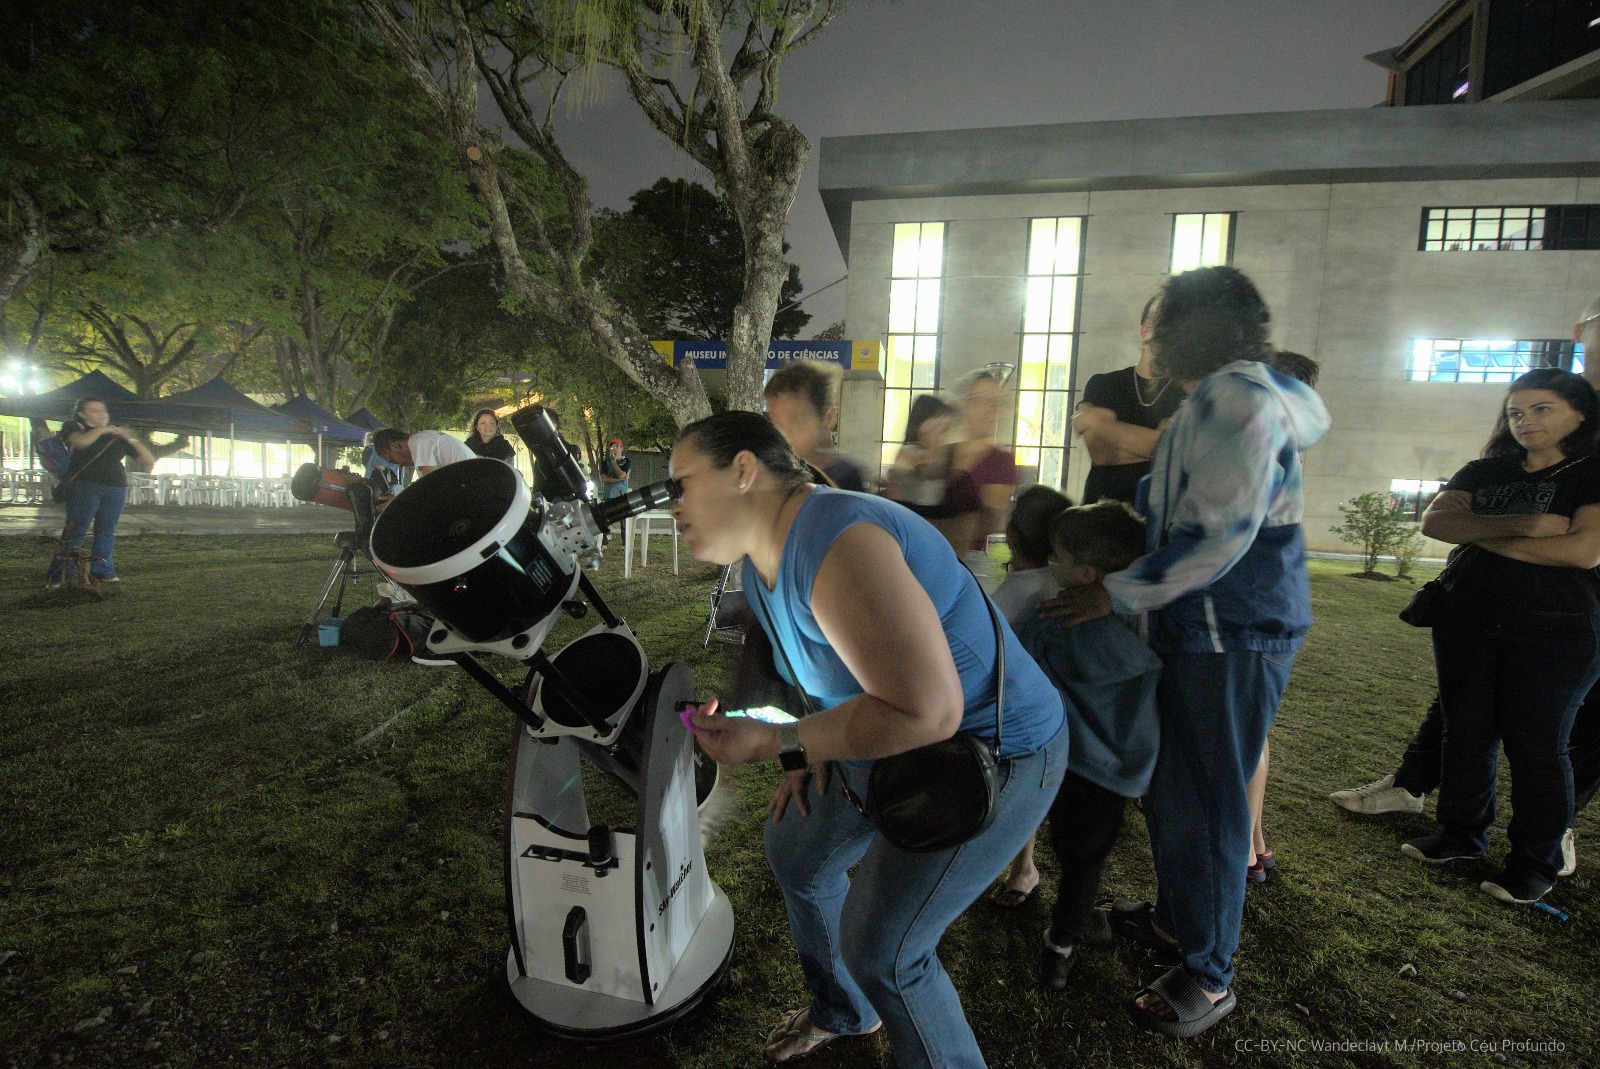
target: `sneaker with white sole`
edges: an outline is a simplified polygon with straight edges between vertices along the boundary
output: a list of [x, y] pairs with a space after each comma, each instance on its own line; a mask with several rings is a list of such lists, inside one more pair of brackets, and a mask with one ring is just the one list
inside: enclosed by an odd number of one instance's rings
[[1329, 798], [1341, 807], [1353, 812], [1369, 815], [1397, 812], [1402, 813], [1421, 813], [1425, 796], [1415, 795], [1403, 788], [1395, 787], [1393, 774], [1383, 778], [1359, 788], [1336, 791], [1330, 794]]
[[1457, 861], [1475, 860], [1484, 857], [1483, 852], [1475, 852], [1459, 847], [1440, 833], [1431, 835], [1406, 842], [1401, 847], [1402, 853], [1415, 860], [1432, 865], [1440, 865]]
[[1529, 905], [1538, 901], [1554, 887], [1554, 881], [1523, 869], [1509, 866], [1481, 884], [1479, 888], [1498, 900], [1515, 905]]
[[1562, 836], [1560, 843], [1562, 867], [1555, 874], [1561, 878], [1571, 877], [1575, 872], [1577, 865], [1577, 858], [1575, 844], [1575, 830], [1569, 827]]

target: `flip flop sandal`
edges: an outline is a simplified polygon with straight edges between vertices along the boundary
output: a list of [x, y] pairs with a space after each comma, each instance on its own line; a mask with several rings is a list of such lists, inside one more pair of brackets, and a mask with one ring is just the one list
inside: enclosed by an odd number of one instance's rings
[[[1237, 999], [1230, 989], [1217, 1003], [1212, 1003], [1207, 994], [1183, 967], [1177, 965], [1135, 994], [1128, 1004], [1130, 1014], [1141, 1027], [1172, 1038], [1186, 1039], [1199, 1035], [1236, 1009]], [[1167, 1020], [1138, 1005], [1138, 999], [1151, 994], [1161, 999], [1176, 1016], [1176, 1020]]]
[[1026, 904], [1037, 890], [1038, 886], [1025, 891], [1003, 885], [994, 890], [988, 895], [987, 900], [990, 904], [998, 908], [1006, 910], [1016, 909]]
[[[804, 1057], [837, 1040], [849, 1036], [829, 1032], [812, 1026], [809, 1017], [809, 1006], [790, 1012], [769, 1035], [765, 1045], [766, 1058], [775, 1063], [783, 1063]], [[857, 1035], [869, 1035], [878, 1031], [882, 1026], [881, 1022], [870, 1029]]]
[[1168, 956], [1173, 962], [1180, 958], [1178, 946], [1173, 942], [1163, 937], [1156, 927], [1154, 917], [1154, 904], [1148, 901], [1136, 902], [1119, 897], [1103, 908], [1112, 931], [1117, 936]]

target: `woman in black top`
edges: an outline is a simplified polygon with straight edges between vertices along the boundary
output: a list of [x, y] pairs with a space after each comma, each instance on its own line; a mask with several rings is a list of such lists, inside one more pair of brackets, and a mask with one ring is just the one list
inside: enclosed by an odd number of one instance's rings
[[515, 452], [514, 447], [500, 432], [498, 419], [493, 409], [484, 408], [477, 411], [473, 417], [472, 430], [463, 441], [476, 456], [501, 460], [510, 463], [514, 462]]
[[1594, 570], [1600, 563], [1600, 458], [1596, 454], [1600, 414], [1595, 392], [1579, 375], [1541, 368], [1513, 381], [1483, 458], [1459, 470], [1423, 515], [1423, 533], [1457, 545], [1447, 616], [1432, 632], [1445, 729], [1436, 834], [1404, 844], [1405, 854], [1433, 865], [1483, 856], [1495, 811], [1495, 782], [1499, 743], [1503, 742], [1514, 782], [1509, 854], [1503, 870], [1480, 886], [1493, 897], [1518, 905], [1536, 901], [1551, 889], [1560, 866], [1560, 840], [1573, 815], [1573, 784], [1567, 744], [1575, 713], [1600, 674], [1600, 586]]
[[[105, 402], [95, 397], [80, 398], [71, 419], [62, 425], [59, 435], [72, 451], [71, 465], [63, 478], [66, 489], [66, 523], [62, 536], [67, 552], [80, 546], [92, 521], [94, 530], [91, 553], [102, 559], [92, 565], [89, 573], [101, 582], [119, 582], [113, 560], [115, 529], [126, 502], [127, 482], [124, 459], [134, 455], [147, 465], [154, 465], [156, 457], [129, 430], [112, 425]], [[54, 563], [46, 582], [58, 580]]]

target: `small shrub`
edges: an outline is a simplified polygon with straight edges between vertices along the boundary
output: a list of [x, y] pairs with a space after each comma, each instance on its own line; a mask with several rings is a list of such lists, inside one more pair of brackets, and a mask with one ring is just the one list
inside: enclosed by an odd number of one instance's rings
[[1420, 558], [1427, 545], [1426, 539], [1420, 534], [1419, 528], [1409, 526], [1410, 530], [1409, 534], [1394, 545], [1392, 549], [1392, 554], [1395, 560], [1397, 577], [1409, 581], [1415, 581], [1411, 573], [1416, 561]]
[[1345, 520], [1329, 530], [1346, 543], [1360, 547], [1363, 565], [1362, 575], [1368, 578], [1388, 578], [1377, 571], [1378, 560], [1414, 534], [1415, 528], [1392, 509], [1389, 495], [1381, 492], [1369, 492], [1358, 496], [1338, 507]]

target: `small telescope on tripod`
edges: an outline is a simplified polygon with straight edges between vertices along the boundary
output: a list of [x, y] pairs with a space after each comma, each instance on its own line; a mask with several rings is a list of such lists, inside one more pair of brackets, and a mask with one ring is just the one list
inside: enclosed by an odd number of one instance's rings
[[[652, 672], [642, 648], [625, 622], [611, 611], [586, 574], [600, 564], [604, 531], [615, 522], [672, 502], [673, 484], [660, 482], [602, 504], [591, 500], [585, 479], [543, 408], [515, 413], [510, 420], [539, 465], [542, 492], [531, 493], [518, 473], [500, 461], [483, 458], [444, 465], [398, 493], [375, 518], [369, 550], [375, 566], [437, 620], [426, 645], [433, 656], [449, 656], [518, 718], [508, 776], [506, 819], [507, 979], [516, 998], [541, 1026], [556, 1034], [589, 1041], [626, 1038], [665, 1025], [693, 1008], [724, 974], [731, 956], [734, 918], [726, 896], [707, 874], [698, 831], [695, 744], [675, 713], [692, 698], [691, 672], [679, 661]], [[589, 821], [579, 760], [586, 760], [632, 792], [639, 804], [632, 829], [615, 829]], [[592, 605], [601, 622], [550, 657], [541, 648], [561, 613], [581, 619]], [[528, 666], [521, 686], [509, 687], [476, 658], [485, 652], [513, 658]]]

